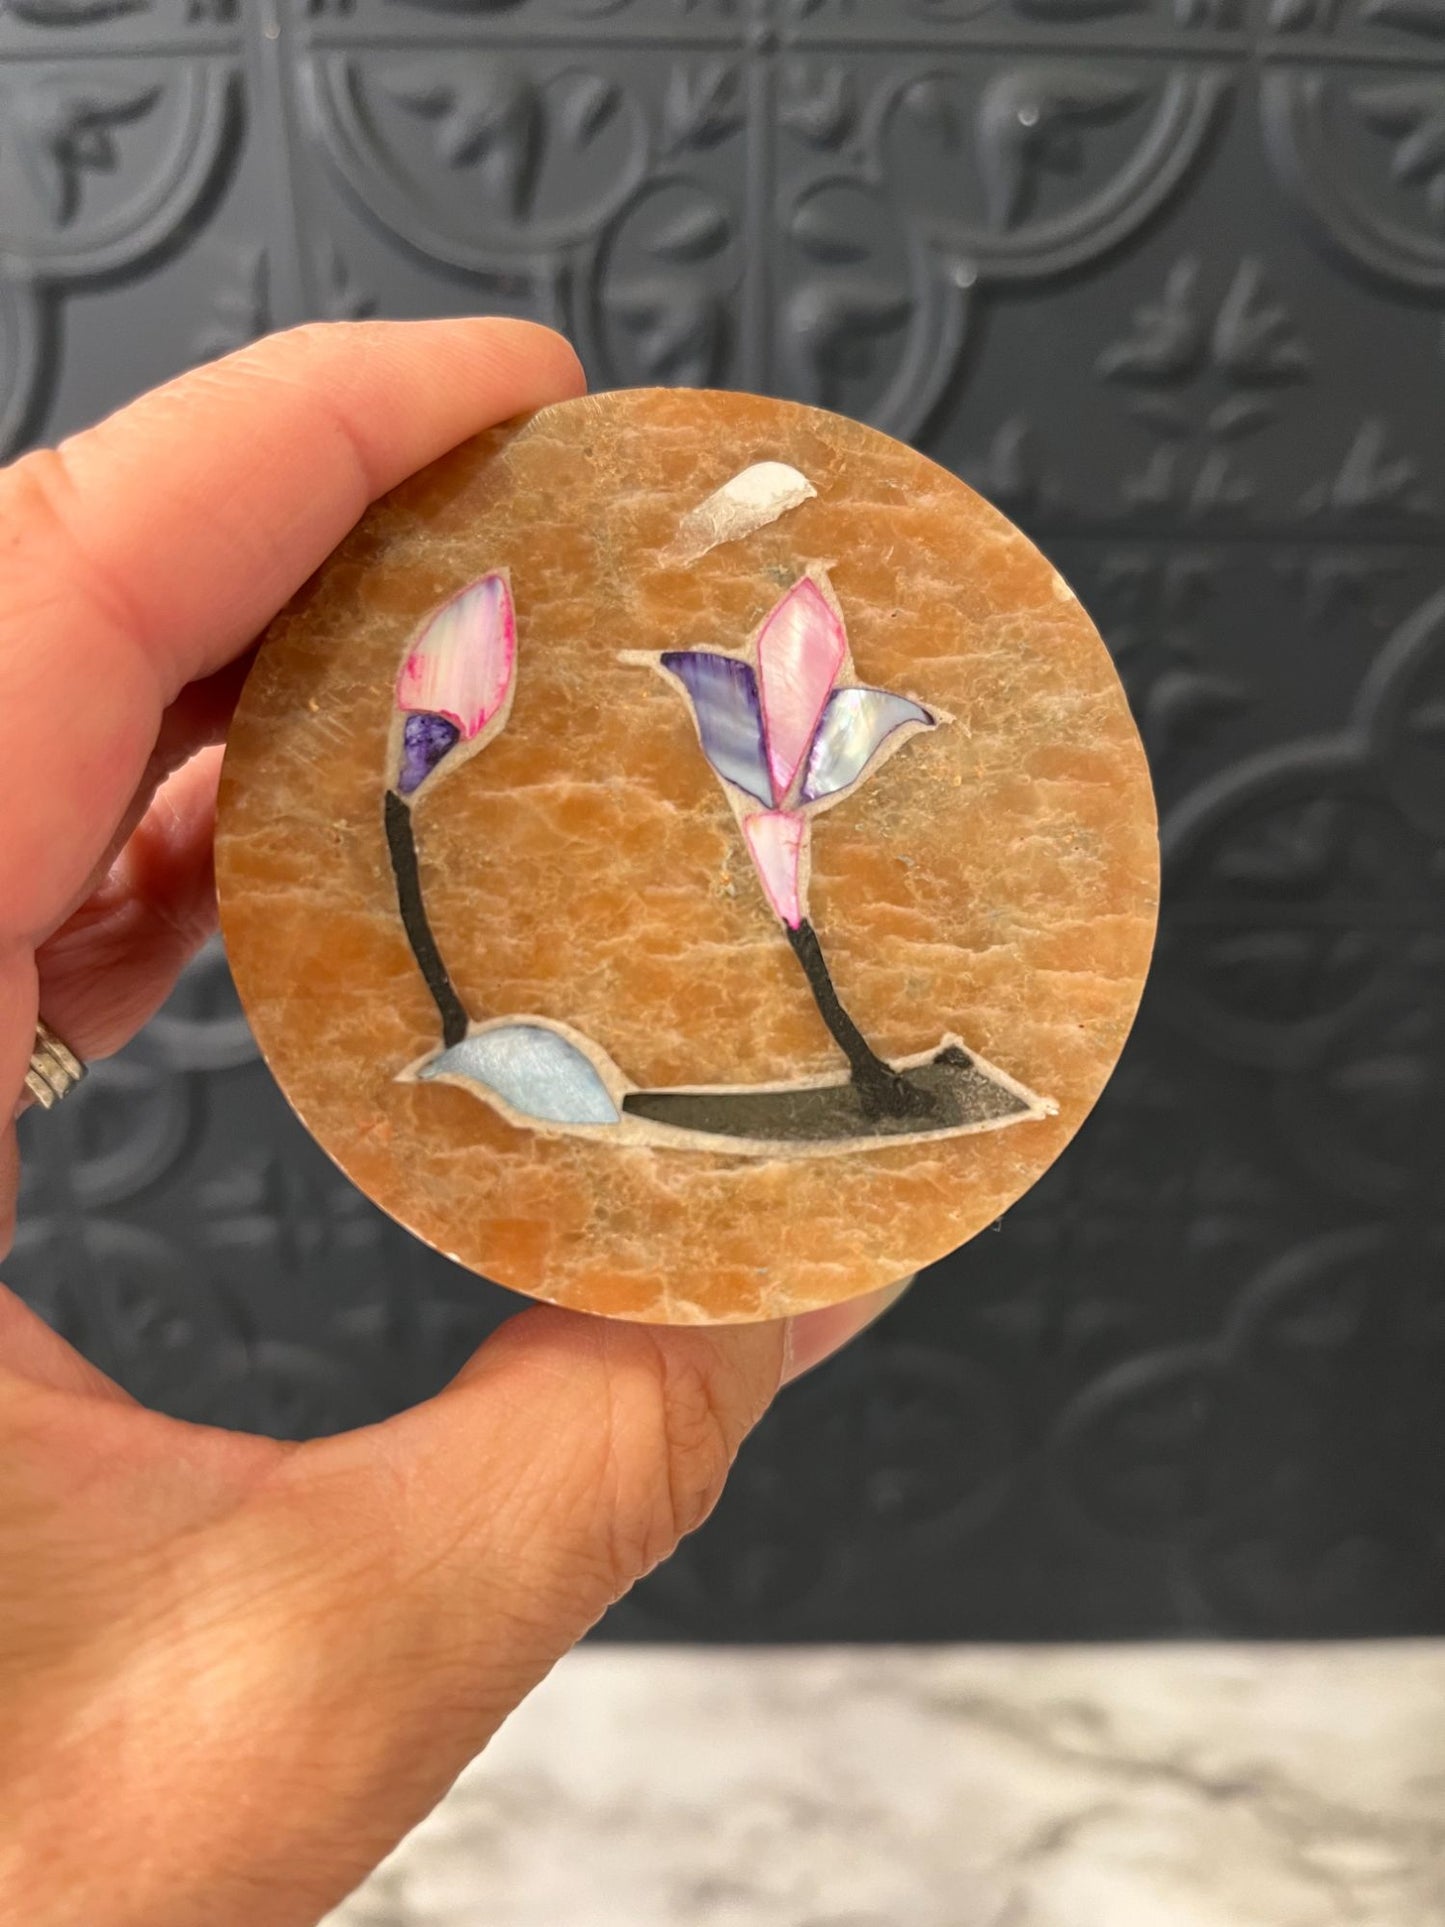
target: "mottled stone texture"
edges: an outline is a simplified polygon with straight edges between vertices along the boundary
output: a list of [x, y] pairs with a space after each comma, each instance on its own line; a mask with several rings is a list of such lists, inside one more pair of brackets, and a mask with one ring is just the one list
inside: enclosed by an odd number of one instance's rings
[[[1155, 819], [1144, 759], [1109, 657], [1069, 588], [1023, 537], [960, 482], [905, 447], [843, 419], [775, 401], [717, 394], [633, 390], [566, 406], [477, 439], [378, 505], [269, 633], [236, 720], [226, 758], [218, 862], [226, 938], [241, 996], [271, 1066], [309, 1127], [362, 1188], [425, 1239], [496, 1281], [562, 1304], [644, 1320], [745, 1320], [796, 1312], [887, 1284], [934, 1260], [994, 1220], [1054, 1160], [1096, 1100], [1126, 1037], [1147, 968], [1158, 900]], [[394, 680], [410, 630], [440, 600], [488, 569], [511, 568], [519, 619], [518, 690], [506, 733], [425, 796], [416, 818], [428, 906], [443, 953], [473, 1018], [536, 1014], [575, 1025], [646, 1086], [773, 1081], [825, 1073], [838, 1062], [685, 711], [658, 677], [618, 659], [622, 650], [741, 646], [808, 562], [830, 568], [860, 676], [948, 710], [955, 723], [915, 742], [815, 829], [811, 905], [841, 992], [876, 1047], [894, 1058], [933, 1046], [949, 1030], [1060, 1109], [995, 1133], [831, 1158], [760, 1162], [519, 1132], [463, 1090], [395, 1081], [440, 1039], [398, 919], [381, 820]], [[664, 559], [684, 514], [750, 462], [790, 462], [819, 494], [772, 527], [686, 567]]]
[[626, 1927], [1201, 1927], [1442, 1927], [1445, 1838], [1438, 1793], [1445, 1780], [1445, 1647], [1438, 1643], [1213, 1646], [1167, 1642], [1156, 1646], [823, 1648], [583, 1651], [570, 1655], [526, 1702], [438, 1808], [321, 1927]]

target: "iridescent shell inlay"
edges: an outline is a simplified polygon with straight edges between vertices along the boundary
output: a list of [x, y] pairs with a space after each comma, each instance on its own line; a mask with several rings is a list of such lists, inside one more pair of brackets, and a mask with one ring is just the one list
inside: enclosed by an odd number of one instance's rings
[[[639, 1089], [601, 1046], [555, 1017], [481, 1017], [466, 1007], [451, 980], [427, 914], [414, 820], [435, 779], [456, 769], [506, 727], [516, 684], [519, 620], [509, 572], [496, 568], [458, 593], [425, 621], [409, 644], [398, 676], [385, 821], [403, 925], [442, 1022], [442, 1048], [401, 1074], [417, 1082], [460, 1084], [527, 1128], [597, 1133], [674, 1149], [725, 1145], [758, 1157], [990, 1128], [1047, 1112], [1047, 1103], [980, 1062], [953, 1037], [920, 1058], [891, 1063], [876, 1054], [848, 1013], [833, 981], [808, 906], [813, 818], [841, 801], [914, 735], [948, 723], [946, 714], [911, 697], [861, 684], [853, 669], [845, 616], [825, 568], [812, 564], [766, 609], [745, 648], [685, 648], [622, 658], [660, 671], [687, 702], [703, 757], [721, 783], [768, 907], [793, 950], [826, 1026], [849, 1073], [799, 1085]], [[799, 473], [760, 464], [685, 520], [679, 539], [685, 550], [704, 528], [737, 541], [816, 493]]]

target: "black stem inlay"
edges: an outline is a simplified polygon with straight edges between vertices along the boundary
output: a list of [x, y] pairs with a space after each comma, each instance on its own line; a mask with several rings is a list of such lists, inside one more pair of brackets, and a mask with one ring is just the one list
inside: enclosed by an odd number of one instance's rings
[[935, 1108], [929, 1095], [910, 1083], [874, 1052], [844, 1007], [830, 976], [817, 935], [806, 919], [796, 929], [785, 925], [789, 941], [802, 967], [820, 1013], [832, 1037], [847, 1058], [865, 1112], [874, 1116], [922, 1115]]
[[396, 882], [401, 919], [418, 967], [441, 1015], [444, 1046], [450, 1048], [462, 1042], [468, 1033], [470, 1019], [451, 981], [428, 920], [423, 899], [411, 810], [396, 792], [388, 790], [385, 801], [385, 823], [391, 862]]

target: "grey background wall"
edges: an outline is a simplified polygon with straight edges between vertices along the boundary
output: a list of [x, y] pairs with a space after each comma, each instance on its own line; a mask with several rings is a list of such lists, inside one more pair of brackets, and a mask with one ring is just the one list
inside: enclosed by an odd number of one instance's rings
[[[507, 310], [551, 319], [579, 340], [596, 386], [658, 381], [750, 386], [842, 407], [914, 440], [1014, 514], [1073, 581], [1114, 648], [1150, 747], [1166, 823], [1167, 915], [1156, 979], [1122, 1072], [1070, 1155], [1001, 1226], [931, 1274], [878, 1336], [787, 1398], [748, 1450], [716, 1521], [608, 1623], [613, 1636], [760, 1638], [1384, 1633], [1445, 1628], [1445, 916], [1445, 4], [1440, 0], [0, 0], [0, 444], [55, 437], [175, 370], [301, 318]], [[210, 954], [147, 1035], [52, 1118], [28, 1120], [23, 1229], [7, 1277], [80, 1345], [149, 1401], [190, 1417], [298, 1434], [353, 1424], [426, 1394], [514, 1302], [419, 1249], [357, 1196], [302, 1134], [256, 1060], [219, 956]]]

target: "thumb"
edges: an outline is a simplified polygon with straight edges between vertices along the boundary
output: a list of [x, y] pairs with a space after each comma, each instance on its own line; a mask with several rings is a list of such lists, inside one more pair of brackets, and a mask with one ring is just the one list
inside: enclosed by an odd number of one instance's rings
[[[285, 1460], [253, 1525], [268, 1574], [286, 1573], [275, 1614], [247, 1615], [251, 1694], [259, 1679], [278, 1717], [268, 1770], [273, 1789], [294, 1788], [296, 1798], [267, 1801], [269, 1838], [253, 1844], [266, 1860], [304, 1858], [316, 1875], [315, 1900], [328, 1904], [429, 1810], [518, 1702], [621, 1594], [672, 1551], [712, 1510], [737, 1449], [777, 1391], [783, 1367], [784, 1326], [659, 1330], [540, 1308], [511, 1320], [440, 1396], [380, 1426], [299, 1448]], [[231, 1852], [244, 1864], [249, 1849], [233, 1839]]]
[[[539, 1308], [514, 1318], [487, 1342], [442, 1394], [384, 1425], [313, 1447], [311, 1464], [297, 1464], [331, 1511], [337, 1476], [355, 1485], [369, 1546], [393, 1560], [413, 1616], [440, 1609], [451, 1628], [483, 1638], [482, 1660], [502, 1699], [516, 1699], [614, 1603], [711, 1513], [738, 1448], [772, 1401], [783, 1372], [785, 1329], [780, 1325], [686, 1329], [648, 1327]], [[500, 1645], [482, 1620], [489, 1611], [506, 1616], [508, 1636]], [[362, 1518], [332, 1515], [344, 1544]], [[476, 1654], [459, 1655], [475, 1683], [480, 1678]]]

